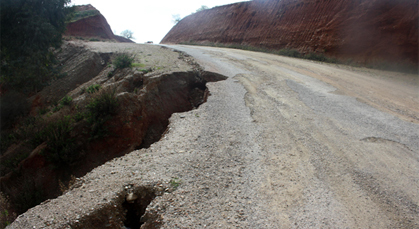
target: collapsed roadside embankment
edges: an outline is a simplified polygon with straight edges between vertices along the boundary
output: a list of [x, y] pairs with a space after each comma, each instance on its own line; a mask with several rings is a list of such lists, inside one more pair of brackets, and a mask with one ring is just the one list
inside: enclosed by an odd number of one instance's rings
[[[223, 76], [215, 73], [203, 71], [190, 56], [164, 47], [147, 45], [98, 42], [93, 43], [75, 42], [66, 42], [57, 54], [62, 66], [65, 77], [57, 80], [29, 99], [31, 103], [30, 125], [18, 125], [11, 134], [17, 136], [7, 149], [1, 156], [2, 165], [1, 189], [9, 198], [11, 209], [19, 214], [47, 199], [55, 198], [67, 190], [76, 180], [98, 166], [116, 157], [122, 156], [134, 150], [147, 147], [161, 138], [168, 126], [170, 117], [173, 113], [191, 110], [203, 104], [209, 95], [206, 83], [227, 79]], [[122, 53], [133, 57], [133, 68], [115, 68], [115, 58]]]

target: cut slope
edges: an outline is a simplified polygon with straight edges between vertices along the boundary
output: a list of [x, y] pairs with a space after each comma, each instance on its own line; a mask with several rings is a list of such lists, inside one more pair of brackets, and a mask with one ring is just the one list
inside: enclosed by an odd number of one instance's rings
[[250, 2], [245, 2], [222, 6], [192, 14], [181, 21], [165, 36], [161, 43], [214, 43], [247, 45], [278, 50], [285, 48], [297, 49], [303, 53], [323, 53], [329, 56], [347, 60], [351, 59], [363, 64], [375, 64], [379, 62], [388, 62], [412, 65], [418, 65], [418, 2], [414, 0], [403, 0], [399, 1], [385, 0], [358, 1], [348, 0], [337, 1], [323, 0], [314, 1], [302, 0], [255, 0]]

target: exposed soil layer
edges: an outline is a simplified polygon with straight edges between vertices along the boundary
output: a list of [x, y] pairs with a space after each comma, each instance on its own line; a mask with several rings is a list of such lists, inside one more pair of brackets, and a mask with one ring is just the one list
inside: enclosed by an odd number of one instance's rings
[[298, 0], [255, 0], [249, 2], [245, 2], [222, 6], [196, 13], [186, 17], [173, 27], [161, 42], [165, 44], [190, 42], [199, 43], [207, 43], [238, 44], [273, 49], [281, 49], [285, 48], [296, 49], [303, 53], [323, 53], [329, 56], [369, 65], [387, 64], [389, 62], [401, 65], [418, 66], [418, 0], [403, 0], [399, 1], [387, 0], [356, 1], [348, 0], [337, 1], [323, 0], [316, 1]]

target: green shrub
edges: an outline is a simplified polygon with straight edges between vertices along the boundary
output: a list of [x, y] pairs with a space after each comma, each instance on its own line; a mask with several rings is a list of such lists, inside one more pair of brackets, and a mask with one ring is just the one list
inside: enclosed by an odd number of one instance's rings
[[85, 90], [90, 94], [92, 94], [100, 90], [101, 86], [97, 84], [94, 84], [90, 86]]
[[69, 165], [77, 159], [79, 154], [75, 147], [74, 140], [71, 136], [72, 127], [73, 121], [70, 116], [67, 116], [62, 119], [56, 122], [51, 123], [41, 132], [39, 137], [47, 142], [47, 146], [43, 153], [47, 159], [57, 166], [64, 165]]
[[52, 110], [52, 112], [56, 112], [60, 110], [60, 109], [64, 107], [62, 104], [59, 104], [55, 106]]
[[73, 99], [69, 96], [67, 95], [60, 101], [60, 105], [66, 106], [64, 105], [70, 105]]
[[73, 117], [76, 123], [77, 122], [78, 122], [84, 119], [85, 115], [85, 114], [81, 112], [77, 112]]
[[110, 71], [109, 73], [108, 71], [107, 77], [109, 78], [113, 77], [114, 73], [114, 71]]
[[118, 105], [118, 102], [115, 94], [115, 90], [110, 91], [105, 91], [95, 98], [86, 106], [87, 110], [86, 117], [87, 122], [90, 124], [91, 132], [91, 140], [103, 137], [107, 135], [107, 130], [105, 126], [106, 121], [110, 120], [112, 115], [116, 114]]
[[122, 53], [117, 55], [113, 62], [113, 66], [114, 65], [116, 69], [121, 69], [131, 67], [132, 64], [135, 58], [134, 56], [127, 53]]

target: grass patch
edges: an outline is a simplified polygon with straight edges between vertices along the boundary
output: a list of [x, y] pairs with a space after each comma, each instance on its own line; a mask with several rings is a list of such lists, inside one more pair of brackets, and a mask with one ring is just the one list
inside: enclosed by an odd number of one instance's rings
[[149, 69], [141, 69], [138, 71], [144, 72], [142, 73], [146, 74], [153, 71], [153, 69], [151, 68], [147, 68]]
[[172, 178], [169, 183], [170, 183], [171, 186], [173, 190], [175, 190], [181, 185], [181, 181], [180, 179], [175, 177], [176, 178]]
[[132, 63], [131, 66], [133, 67], [142, 68], [143, 68], [147, 65], [140, 63]]

